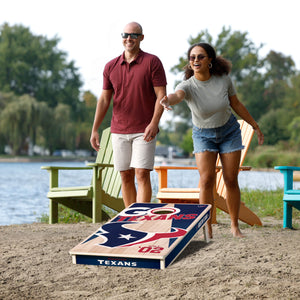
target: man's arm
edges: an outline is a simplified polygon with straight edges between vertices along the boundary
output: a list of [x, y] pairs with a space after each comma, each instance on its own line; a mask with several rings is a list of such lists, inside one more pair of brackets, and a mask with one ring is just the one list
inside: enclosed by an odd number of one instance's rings
[[150, 123], [146, 128], [144, 134], [144, 140], [148, 142], [150, 141], [157, 135], [159, 122], [163, 112], [163, 108], [160, 103], [160, 101], [166, 94], [166, 86], [160, 86], [158, 87], [154, 87], [157, 99], [156, 100], [154, 112], [152, 119]]
[[100, 148], [100, 143], [98, 130], [106, 114], [110, 104], [113, 92], [113, 90], [103, 90], [97, 104], [92, 130], [90, 140], [91, 145], [97, 152]]

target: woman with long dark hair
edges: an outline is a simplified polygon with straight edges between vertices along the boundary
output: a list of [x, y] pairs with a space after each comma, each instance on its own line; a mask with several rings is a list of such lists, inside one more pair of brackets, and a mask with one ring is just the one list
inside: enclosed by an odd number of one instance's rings
[[[226, 197], [228, 209], [231, 219], [231, 231], [234, 237], [244, 237], [239, 228], [238, 220], [240, 204], [240, 191], [238, 183], [238, 176], [241, 152], [243, 148], [240, 128], [236, 118], [233, 114], [232, 110], [253, 127], [258, 137], [258, 143], [261, 145], [265, 139], [258, 125], [245, 107], [238, 99], [235, 88], [229, 75], [231, 68], [231, 63], [220, 56], [216, 56], [216, 52], [212, 46], [206, 43], [199, 43], [190, 47], [188, 51], [188, 58], [189, 62], [185, 69], [185, 80], [176, 87], [175, 92], [166, 96], [160, 101], [166, 110], [171, 110], [170, 105], [174, 105], [185, 100], [190, 109], [192, 114], [193, 130], [193, 140], [196, 162], [200, 175], [200, 189], [199, 202], [202, 204], [209, 204], [213, 205], [213, 190], [215, 179], [215, 171], [217, 156], [219, 152], [222, 165], [224, 182], [225, 182], [227, 193]], [[209, 234], [212, 238], [212, 233], [211, 220], [209, 220]]]

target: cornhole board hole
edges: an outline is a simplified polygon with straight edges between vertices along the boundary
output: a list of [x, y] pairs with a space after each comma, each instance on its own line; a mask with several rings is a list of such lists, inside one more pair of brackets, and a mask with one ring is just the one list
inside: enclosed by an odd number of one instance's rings
[[95, 232], [82, 242], [69, 251], [74, 264], [83, 264], [107, 266], [142, 268], [164, 269], [173, 262], [189, 243], [195, 234], [202, 228], [204, 229], [204, 237], [207, 243], [209, 241], [207, 231], [207, 221], [210, 216], [211, 205], [188, 204], [154, 203], [135, 203], [122, 211], [115, 217], [111, 220], [103, 225]]

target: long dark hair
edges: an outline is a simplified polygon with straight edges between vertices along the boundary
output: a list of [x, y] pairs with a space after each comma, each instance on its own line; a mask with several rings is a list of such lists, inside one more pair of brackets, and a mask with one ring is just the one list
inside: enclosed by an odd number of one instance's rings
[[[231, 62], [220, 56], [216, 56], [216, 53], [214, 49], [210, 44], [206, 43], [199, 43], [192, 45], [189, 49], [187, 55], [189, 61], [190, 54], [193, 48], [197, 46], [202, 47], [206, 52], [209, 58], [212, 58], [211, 62], [212, 66], [209, 70], [212, 75], [222, 76], [224, 74], [228, 75], [230, 73], [232, 64], [231, 63]], [[189, 68], [189, 64], [184, 67], [185, 76], [183, 78], [188, 79], [194, 75], [194, 71], [193, 70]]]

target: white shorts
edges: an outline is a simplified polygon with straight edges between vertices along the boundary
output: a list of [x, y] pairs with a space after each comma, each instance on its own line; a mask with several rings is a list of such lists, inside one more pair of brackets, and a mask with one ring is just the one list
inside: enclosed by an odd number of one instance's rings
[[114, 168], [119, 171], [123, 171], [128, 170], [132, 168], [137, 168], [153, 170], [154, 163], [154, 159], [156, 144], [156, 138], [155, 138], [149, 142], [146, 142], [143, 137], [144, 133], [130, 134], [118, 134], [112, 133], [112, 142], [114, 161]]

